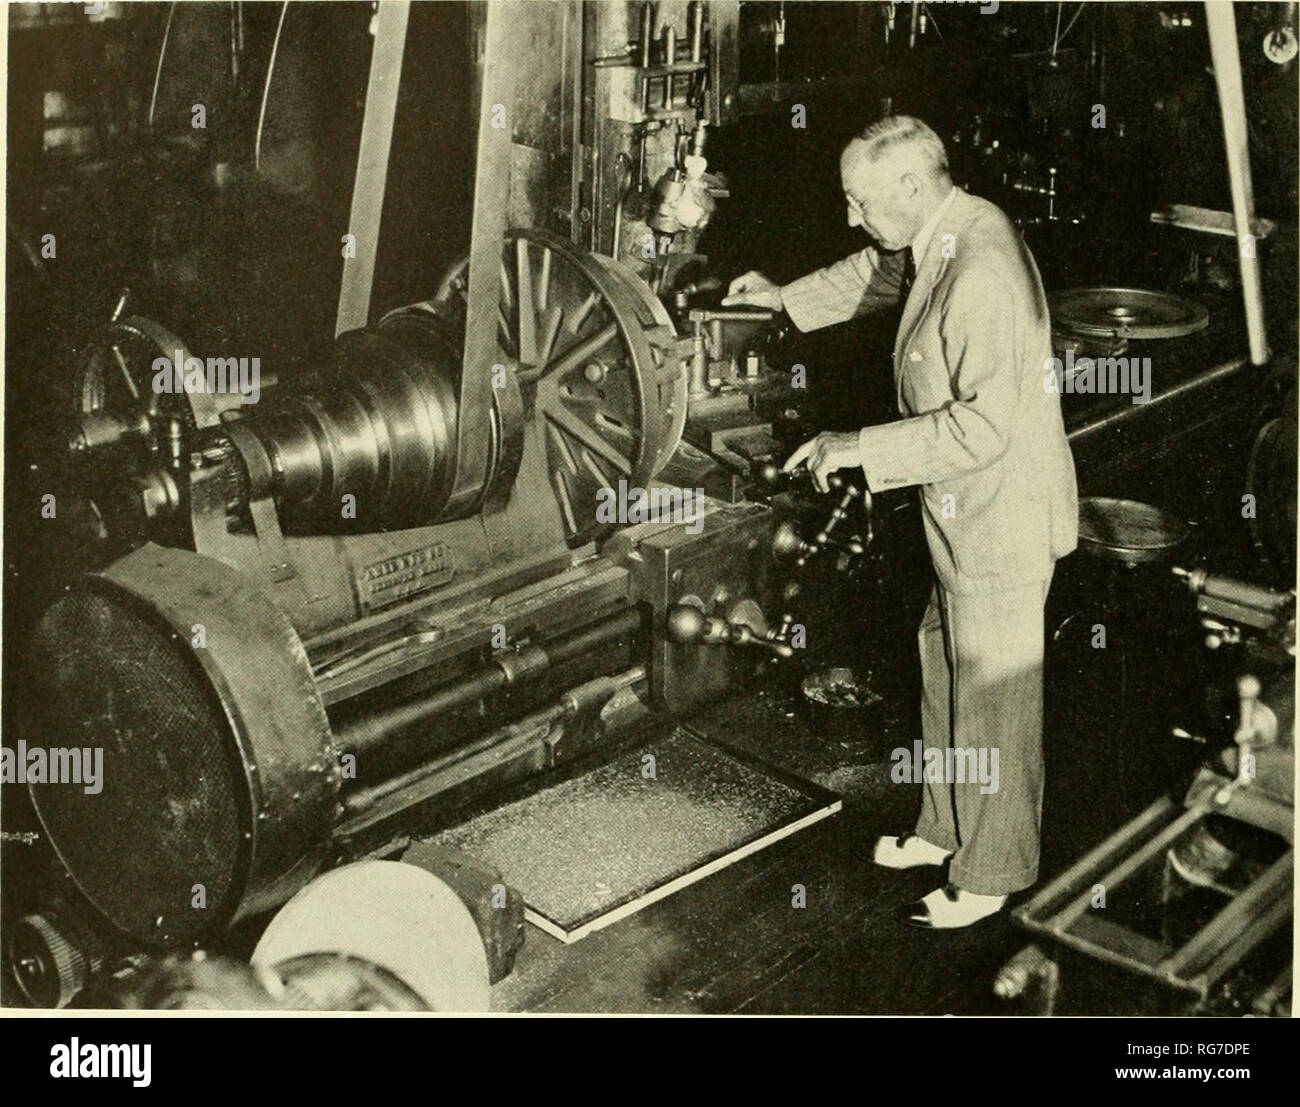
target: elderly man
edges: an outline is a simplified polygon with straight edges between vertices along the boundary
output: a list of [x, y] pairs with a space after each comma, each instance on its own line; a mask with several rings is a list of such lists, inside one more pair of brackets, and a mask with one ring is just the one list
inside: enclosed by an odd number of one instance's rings
[[[860, 466], [871, 491], [918, 485], [936, 583], [918, 633], [923, 680], [922, 739], [927, 754], [922, 808], [914, 833], [877, 841], [873, 859], [889, 869], [950, 863], [948, 883], [903, 910], [907, 921], [926, 928], [960, 928], [1000, 911], [1008, 896], [1037, 880], [1042, 789], [1043, 609], [1055, 561], [1076, 547], [1078, 490], [1056, 391], [1043, 387], [1045, 362], [1052, 356], [1048, 310], [1036, 265], [1016, 228], [996, 207], [953, 186], [942, 142], [928, 126], [914, 118], [896, 115], [874, 124], [847, 145], [840, 162], [850, 225], [864, 228], [874, 246], [780, 288], [755, 271], [733, 280], [724, 304], [752, 304], [785, 310], [801, 331], [821, 328], [894, 303], [904, 308], [892, 358], [902, 419], [848, 433], [823, 433], [800, 446], [785, 463], [788, 470], [805, 463], [820, 490], [835, 470]], [[997, 788], [953, 766], [997, 763]]]

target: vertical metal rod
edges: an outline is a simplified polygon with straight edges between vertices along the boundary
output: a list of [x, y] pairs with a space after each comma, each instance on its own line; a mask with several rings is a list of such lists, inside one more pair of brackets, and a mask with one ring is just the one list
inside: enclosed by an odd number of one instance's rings
[[[670, 25], [664, 29], [664, 64], [670, 67], [675, 64], [676, 56], [676, 29]], [[665, 80], [665, 84], [663, 106], [668, 109], [672, 109], [674, 96], [674, 78], [670, 73]]]
[[[689, 50], [691, 62], [697, 64], [702, 60], [704, 4], [702, 0], [695, 0], [688, 8]], [[687, 103], [695, 103], [697, 91], [702, 91], [703, 82], [699, 73], [692, 73], [688, 78]]]
[[236, 0], [230, 4], [230, 15], [228, 28], [229, 34], [229, 72], [232, 88], [237, 92], [239, 88], [240, 76], [240, 53], [238, 21], [239, 17], [239, 4]]
[[1098, 43], [1097, 95], [1099, 100], [1105, 97], [1106, 91], [1106, 72], [1107, 62], [1105, 33], [1106, 29], [1106, 9], [1104, 3], [1096, 9], [1096, 20]]
[[603, 170], [599, 141], [592, 145], [590, 154], [591, 164], [591, 178], [593, 183], [591, 207], [591, 217], [589, 221], [589, 248], [594, 252], [600, 252], [599, 230], [601, 223], [600, 218], [605, 191], [601, 174]]
[[166, 53], [170, 32], [177, 4], [173, 2], [169, 7], [162, 40], [160, 48], [152, 90], [147, 120], [148, 126], [153, 127], [156, 106], [164, 58]]
[[335, 336], [365, 326], [368, 321], [371, 294], [392, 135], [410, 7], [409, 0], [388, 0], [379, 5], [350, 215], [347, 233], [353, 236], [355, 256], [345, 256], [336, 323]]
[[1257, 365], [1267, 362], [1269, 355], [1266, 334], [1262, 287], [1257, 251], [1251, 238], [1254, 213], [1254, 203], [1243, 87], [1233, 4], [1206, 0], [1206, 23], [1209, 36], [1214, 74], [1219, 96], [1224, 133], [1251, 361]]
[[289, 0], [283, 0], [269, 57], [259, 112], [254, 145], [254, 171], [260, 170], [260, 155], [265, 119], [272, 79], [275, 69], [276, 59], [289, 3]]
[[649, 80], [646, 73], [651, 63], [651, 47], [653, 31], [653, 5], [647, 0], [642, 6], [640, 14], [641, 18], [640, 27], [640, 52], [641, 108], [643, 115], [649, 112]]
[[642, 69], [648, 69], [651, 63], [651, 56], [653, 29], [653, 6], [649, 1], [642, 4], [640, 15], [640, 65]]

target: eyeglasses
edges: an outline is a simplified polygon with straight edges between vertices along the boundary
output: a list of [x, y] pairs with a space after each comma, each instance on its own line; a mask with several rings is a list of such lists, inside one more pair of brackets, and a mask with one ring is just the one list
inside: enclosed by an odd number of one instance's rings
[[[850, 210], [859, 215], [863, 215], [864, 209], [863, 201], [846, 190], [845, 195], [846, 202]], [[903, 179], [904, 174], [898, 176], [872, 190], [874, 194], [879, 195], [896, 187]]]

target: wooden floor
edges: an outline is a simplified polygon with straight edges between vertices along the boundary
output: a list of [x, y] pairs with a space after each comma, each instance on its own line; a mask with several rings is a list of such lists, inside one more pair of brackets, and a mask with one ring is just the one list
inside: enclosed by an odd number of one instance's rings
[[[531, 926], [513, 974], [492, 989], [494, 1010], [551, 1012], [968, 1014], [1000, 1011], [990, 985], [999, 966], [1028, 942], [1003, 916], [965, 931], [935, 934], [912, 929], [893, 918], [894, 909], [938, 885], [939, 869], [889, 873], [869, 863], [875, 836], [910, 829], [919, 800], [919, 788], [890, 781], [888, 762], [866, 762], [866, 743], [828, 740], [812, 731], [787, 692], [767, 691], [733, 701], [692, 723], [717, 741], [738, 747], [842, 794], [843, 812], [568, 947]], [[881, 724], [898, 735], [887, 746], [909, 745], [916, 731], [906, 712]], [[795, 884], [806, 889], [805, 907], [792, 907]]]
[[[873, 676], [893, 688], [878, 719], [829, 738], [825, 724], [806, 715], [792, 670], [773, 669], [772, 679], [686, 721], [699, 732], [841, 794], [843, 811], [568, 947], [530, 926], [513, 973], [491, 990], [497, 1011], [603, 1012], [955, 1014], [1023, 1013], [993, 996], [992, 984], [1001, 966], [1031, 941], [1004, 913], [961, 932], [924, 932], [896, 920], [895, 909], [940, 885], [941, 870], [886, 871], [869, 862], [875, 837], [911, 830], [920, 802], [920, 787], [890, 781], [889, 751], [919, 738], [919, 673], [906, 642], [891, 666], [883, 664]], [[1108, 649], [1070, 651], [1049, 634], [1044, 742], [1046, 769], [1040, 884], [1061, 872], [1163, 793], [1180, 795], [1202, 755], [1169, 739], [1171, 725], [1200, 726], [1194, 707], [1208, 677], [1195, 664], [1205, 653], [1191, 606], [1175, 590], [1169, 611], [1143, 603], [1144, 619], [1112, 624]], [[1068, 967], [1061, 962], [1067, 992], [1071, 974], [1081, 982], [1074, 995], [1094, 989], [1073, 1014], [1156, 1013], [1164, 999], [1091, 961]], [[850, 641], [863, 625], [860, 596], [844, 585], [838, 594], [827, 590], [817, 637], [841, 656], [872, 656], [871, 650]], [[1079, 597], [1095, 586], [1096, 567], [1075, 557], [1058, 575], [1048, 602], [1048, 627], [1059, 627], [1066, 613], [1090, 610]], [[892, 614], [887, 626], [916, 625], [922, 594]], [[792, 907], [794, 885], [806, 888], [805, 907]], [[1241, 1014], [1230, 996], [1220, 1014]]]

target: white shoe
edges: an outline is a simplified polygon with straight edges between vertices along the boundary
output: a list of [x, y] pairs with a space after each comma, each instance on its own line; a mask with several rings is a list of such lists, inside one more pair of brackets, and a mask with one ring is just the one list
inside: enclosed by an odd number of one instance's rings
[[921, 900], [901, 908], [899, 914], [909, 924], [925, 929], [957, 929], [969, 926], [1000, 911], [1008, 898], [1004, 895], [982, 895], [963, 890], [949, 884], [930, 893]]
[[897, 837], [890, 836], [879, 838], [874, 847], [873, 860], [875, 864], [892, 869], [906, 869], [927, 865], [941, 865], [953, 854], [912, 834]]

